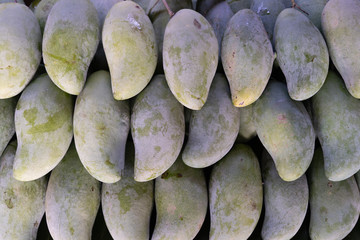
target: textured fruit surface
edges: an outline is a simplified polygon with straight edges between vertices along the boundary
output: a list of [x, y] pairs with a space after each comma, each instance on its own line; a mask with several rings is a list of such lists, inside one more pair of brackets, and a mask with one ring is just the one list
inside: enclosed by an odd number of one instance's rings
[[45, 197], [46, 185], [47, 183], [45, 177], [31, 182], [22, 182], [18, 181], [13, 178], [13, 164], [16, 148], [16, 142], [14, 141], [8, 145], [0, 159], [0, 210], [1, 214], [0, 219], [1, 228], [0, 229], [0, 239], [5, 240], [24, 239], [35, 240], [37, 235], [38, 228], [45, 211]]
[[55, 3], [59, 1], [60, 0], [41, 0], [35, 9], [34, 12], [35, 15], [38, 20], [42, 32], [43, 32], [45, 27], [48, 16], [52, 8], [55, 4]]
[[313, 161], [311, 165], [309, 173], [310, 195], [310, 209], [311, 213], [310, 222], [310, 238], [316, 240], [331, 240], [342, 239], [351, 232], [359, 217], [360, 209], [360, 199], [359, 190], [354, 177], [353, 176], [345, 180], [337, 182], [329, 181], [325, 175], [323, 158], [321, 149], [317, 149], [315, 152]]
[[131, 132], [135, 147], [135, 169], [134, 177], [136, 181], [147, 181], [157, 177], [170, 168], [177, 158], [181, 150], [184, 139], [185, 131], [185, 127], [183, 106], [174, 98], [166, 84], [164, 75], [157, 75], [152, 80], [148, 87], [137, 96], [132, 110], [131, 121]]
[[225, 31], [222, 43], [221, 58], [225, 73], [229, 82], [233, 104], [237, 107], [245, 107], [256, 101], [260, 96], [264, 90], [271, 74], [274, 57], [272, 46], [260, 17], [255, 13], [249, 9], [244, 9], [236, 13], [229, 21]]
[[0, 6], [0, 84], [0, 99], [9, 98], [14, 96], [20, 93], [30, 81], [34, 75], [40, 63], [41, 57], [41, 33], [39, 24], [33, 13], [25, 5], [17, 3], [2, 3]]
[[0, 157], [1, 155], [11, 139], [15, 132], [14, 114], [17, 101], [17, 99], [15, 98], [11, 98], [7, 99], [1, 99], [0, 102]]
[[254, 104], [246, 107], [239, 108], [240, 112], [240, 126], [239, 133], [237, 139], [237, 141], [242, 142], [246, 142], [248, 141], [257, 135], [255, 125], [253, 119], [253, 108]]
[[326, 4], [329, 0], [297, 0], [296, 3], [297, 5], [301, 7], [302, 10], [306, 12], [305, 14], [317, 28], [321, 31], [321, 20], [322, 12]]
[[100, 181], [108, 183], [113, 183], [120, 180], [124, 166], [125, 150], [125, 146], [130, 127], [130, 111], [128, 102], [124, 101], [116, 101], [112, 96], [110, 76], [108, 72], [104, 71], [99, 71], [92, 74], [89, 78], [83, 90], [77, 98], [74, 113], [74, 137], [77, 152], [82, 163], [89, 173], [95, 178]]
[[288, 95], [286, 87], [283, 83], [272, 81], [268, 85], [262, 96], [255, 104], [253, 108], [253, 117], [257, 133], [262, 143], [274, 160], [277, 170], [281, 178], [286, 181], [292, 181], [297, 179], [303, 175], [310, 165], [313, 155], [315, 144], [315, 132], [310, 118], [303, 104], [292, 100]]
[[155, 70], [157, 59], [157, 47], [154, 29], [149, 18], [138, 4], [130, 1], [123, 1], [114, 5], [109, 11], [104, 23], [102, 34], [102, 39], [107, 61], [109, 66], [111, 77], [113, 95], [116, 100], [124, 100], [134, 96], [144, 89], [149, 82]]
[[295, 100], [301, 101], [309, 98], [319, 91], [325, 80], [327, 75], [329, 63], [329, 56], [325, 40], [320, 32], [304, 14], [292, 8], [287, 8], [280, 13], [276, 21], [274, 32], [275, 46], [277, 54], [277, 59], [281, 69], [285, 76], [290, 97]]
[[358, 50], [360, 47], [360, 1], [356, 0], [330, 0], [325, 6], [322, 13], [322, 29], [328, 46], [331, 59], [344, 80], [347, 88], [351, 95], [356, 98], [360, 98], [360, 51]]
[[189, 127], [190, 128], [188, 140], [183, 151], [182, 156], [184, 163], [191, 167], [203, 168], [211, 165], [223, 158], [233, 145], [239, 132], [240, 120], [239, 109], [233, 106], [230, 95], [226, 78], [223, 74], [216, 74], [211, 86], [208, 100], [201, 110], [193, 111], [191, 117]]
[[261, 232], [262, 238], [265, 240], [284, 240], [291, 239], [299, 230], [304, 220], [307, 211], [309, 198], [309, 191], [306, 176], [304, 175], [295, 181], [289, 182], [282, 180], [278, 174], [272, 159], [270, 155], [264, 150], [262, 158], [262, 175], [264, 183], [264, 198], [265, 216]]
[[45, 207], [47, 225], [51, 235], [55, 239], [83, 240], [87, 240], [91, 239], [91, 232], [100, 203], [100, 183], [87, 172], [81, 163], [77, 154], [74, 144], [72, 144], [60, 164], [52, 171], [46, 192]]
[[169, 169], [155, 180], [155, 200], [157, 216], [154, 232], [151, 239], [153, 240], [172, 239], [193, 239], [199, 231], [204, 221], [208, 204], [207, 190], [205, 177], [202, 169], [197, 169], [191, 168], [185, 165], [180, 157], [179, 157], [170, 169]]
[[166, 27], [164, 36], [163, 49], [163, 66], [167, 82], [172, 93], [179, 102], [188, 108], [195, 110], [200, 110], [207, 100], [209, 89], [217, 67], [218, 61], [218, 43], [214, 32], [211, 26], [203, 16], [193, 10], [187, 9], [182, 9], [173, 16]]
[[252, 0], [226, 0], [229, 5], [234, 13], [236, 13], [240, 10], [245, 9], [249, 9], [251, 5]]
[[61, 89], [69, 94], [78, 95], [81, 91], [85, 83], [88, 69], [91, 61], [96, 51], [99, 40], [99, 22], [96, 9], [89, 0], [80, 0], [76, 1], [70, 0], [59, 0], [52, 8], [48, 16], [45, 27], [42, 45], [43, 49], [43, 58], [46, 70], [53, 82]]
[[249, 146], [239, 144], [234, 146], [232, 150], [220, 161], [213, 168], [210, 178], [209, 192], [210, 210], [211, 224], [210, 235], [210, 239], [239, 239], [248, 239], [255, 227], [259, 219], [262, 207], [263, 199], [263, 193], [261, 175], [260, 169], [257, 157]]
[[360, 168], [360, 150], [358, 147], [360, 143], [359, 126], [360, 128], [360, 100], [353, 98], [346, 89], [340, 77], [334, 72], [330, 71], [323, 87], [312, 99], [312, 110], [314, 118], [314, 126], [321, 145], [323, 150], [324, 157], [325, 173], [328, 179], [335, 181], [343, 180], [355, 174]]

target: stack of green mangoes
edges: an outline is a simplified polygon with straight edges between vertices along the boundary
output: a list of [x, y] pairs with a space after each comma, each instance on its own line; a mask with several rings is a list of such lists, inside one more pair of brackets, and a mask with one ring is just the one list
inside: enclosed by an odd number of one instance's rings
[[360, 226], [356, 226], [360, 211], [360, 151], [360, 0], [133, 0], [39, 0], [34, 2], [10, 0], [0, 0], [0, 240], [53, 239], [57, 240], [124, 239], [180, 240], [197, 239], [256, 239], [275, 240], [298, 239], [360, 239]]

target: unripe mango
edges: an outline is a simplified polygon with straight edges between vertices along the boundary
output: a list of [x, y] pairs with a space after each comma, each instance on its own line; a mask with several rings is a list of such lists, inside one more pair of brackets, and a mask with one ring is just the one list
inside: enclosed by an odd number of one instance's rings
[[7, 99], [4, 99], [0, 100], [0, 156], [1, 156], [4, 150], [13, 136], [15, 132], [15, 128], [14, 117], [17, 100], [16, 98], [11, 98]]
[[[326, 4], [329, 0], [296, 0], [296, 4], [303, 10], [302, 12], [300, 9], [300, 12], [304, 13], [303, 11], [305, 11], [306, 13], [305, 14], [317, 28], [321, 31], [321, 20], [322, 12]], [[291, 1], [292, 0], [288, 1], [291, 2]]]
[[252, 0], [226, 0], [229, 5], [234, 13], [236, 13], [241, 10], [244, 9], [250, 9], [251, 4]]
[[246, 107], [239, 108], [240, 112], [240, 126], [239, 133], [237, 139], [237, 141], [242, 142], [246, 142], [248, 141], [257, 135], [255, 125], [253, 119], [253, 108], [254, 104], [253, 104]]
[[40, 27], [42, 32], [43, 32], [45, 27], [48, 16], [52, 8], [55, 4], [55, 3], [59, 1], [60, 0], [41, 0], [37, 6], [34, 11], [34, 13], [39, 22]]

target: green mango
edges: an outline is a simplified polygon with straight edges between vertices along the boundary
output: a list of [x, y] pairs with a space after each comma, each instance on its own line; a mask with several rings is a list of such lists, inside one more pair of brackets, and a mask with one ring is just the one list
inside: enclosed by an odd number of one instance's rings
[[244, 9], [250, 9], [252, 1], [253, 0], [226, 0], [226, 1], [229, 5], [233, 12], [236, 13], [241, 10]]
[[330, 0], [325, 6], [322, 13], [321, 24], [322, 22], [322, 30], [326, 40], [330, 55], [332, 61], [343, 78], [347, 88], [351, 95], [356, 98], [360, 98], [360, 51], [358, 51], [360, 44], [360, 1], [356, 0]]
[[213, 78], [215, 74], [218, 63], [218, 43], [214, 32], [208, 21], [201, 15], [193, 10], [187, 9], [182, 9], [173, 16], [167, 25], [164, 33], [163, 52], [163, 66], [167, 82], [172, 93], [179, 102], [188, 108], [195, 110], [200, 110], [207, 100], [209, 89]]
[[37, 235], [38, 228], [45, 211], [45, 195], [47, 182], [45, 177], [31, 182], [24, 182], [18, 181], [13, 178], [13, 165], [16, 148], [16, 142], [12, 141], [6, 148], [0, 159], [0, 222], [1, 226], [0, 231], [0, 239], [5, 240], [35, 240]]
[[315, 144], [315, 132], [309, 115], [301, 102], [293, 101], [289, 96], [285, 84], [275, 81], [271, 81], [261, 97], [255, 104], [253, 108], [253, 119], [255, 123], [256, 130], [260, 140], [273, 159], [277, 170], [281, 178], [286, 181], [293, 181], [301, 177], [309, 167], [313, 156]]
[[236, 13], [229, 21], [225, 31], [222, 43], [221, 57], [223, 68], [229, 82], [233, 104], [237, 107], [244, 107], [249, 105], [257, 100], [263, 92], [270, 77], [275, 56], [273, 52], [272, 46], [260, 17], [255, 13], [249, 9], [244, 9]]
[[262, 158], [262, 175], [264, 183], [264, 194], [265, 216], [261, 232], [262, 240], [287, 240], [292, 238], [299, 230], [304, 220], [307, 210], [309, 198], [309, 191], [306, 176], [304, 175], [295, 181], [289, 182], [282, 180], [278, 174], [272, 159], [270, 155], [264, 150]]
[[312, 99], [312, 109], [314, 120], [314, 126], [324, 153], [325, 173], [328, 179], [332, 181], [341, 181], [355, 174], [360, 168], [360, 150], [358, 147], [360, 143], [360, 136], [358, 133], [360, 126], [360, 100], [353, 98], [346, 89], [340, 77], [330, 70], [328, 76], [323, 87]]
[[156, 222], [155, 228], [151, 239], [155, 240], [194, 239], [201, 227], [205, 219], [208, 205], [208, 197], [205, 177], [202, 169], [197, 169], [191, 168], [185, 165], [180, 157], [178, 158], [171, 168], [164, 173], [155, 180], [155, 188]]
[[69, 94], [78, 95], [81, 91], [85, 83], [88, 69], [91, 61], [96, 51], [99, 41], [99, 21], [96, 10], [92, 3], [88, 0], [59, 0], [52, 8], [46, 21], [43, 39], [43, 58], [46, 70], [53, 82], [61, 89]]
[[30, 81], [34, 75], [41, 61], [41, 32], [39, 24], [33, 13], [28, 7], [23, 4], [17, 3], [2, 3], [0, 6], [0, 62], [0, 99], [10, 98], [20, 93]]
[[125, 173], [121, 180], [116, 183], [110, 184], [103, 183], [102, 188], [102, 200], [101, 198], [102, 209], [106, 225], [111, 235], [114, 239], [149, 240], [150, 218], [153, 206], [153, 198], [154, 194], [153, 185], [153, 181], [143, 182], [138, 182], [134, 181], [134, 148], [132, 144], [129, 145], [126, 150]]
[[164, 75], [156, 75], [145, 89], [136, 97], [131, 116], [131, 132], [135, 147], [135, 171], [134, 176], [135, 180], [140, 182], [152, 180], [166, 171], [176, 160], [180, 152], [184, 140], [185, 130], [184, 114], [183, 107], [172, 95], [166, 83]]
[[196, 4], [196, 11], [200, 13], [201, 15], [206, 16], [210, 10], [211, 9], [216, 5], [224, 1], [222, 0], [198, 0]]
[[14, 162], [14, 178], [21, 181], [29, 181], [37, 179], [45, 175], [53, 169], [62, 159], [70, 145], [73, 135], [72, 125], [73, 103], [71, 96], [57, 88], [45, 73], [32, 81], [22, 94], [17, 104], [15, 112], [15, 126], [18, 144]]
[[99, 71], [92, 74], [89, 78], [83, 90], [77, 98], [74, 113], [74, 137], [76, 148], [82, 163], [87, 170], [93, 177], [102, 182], [113, 183], [120, 180], [124, 168], [125, 146], [130, 127], [130, 111], [128, 102], [124, 101], [116, 101], [112, 95], [110, 75], [107, 71]]
[[113, 95], [116, 100], [123, 100], [128, 99], [136, 95], [144, 89], [149, 82], [155, 71], [157, 60], [157, 47], [154, 29], [149, 18], [138, 4], [130, 1], [123, 1], [117, 3], [111, 8], [106, 17], [103, 28], [102, 37], [103, 45], [110, 71], [111, 77]]
[[246, 142], [250, 140], [256, 136], [257, 135], [255, 125], [253, 119], [253, 108], [254, 104], [253, 104], [246, 107], [239, 108], [240, 112], [240, 127], [239, 132], [237, 137], [237, 141], [242, 142]]
[[322, 86], [326, 78], [329, 66], [329, 56], [325, 40], [320, 32], [305, 15], [292, 8], [287, 8], [280, 13], [276, 21], [274, 31], [275, 47], [277, 54], [277, 59], [281, 69], [285, 76], [290, 97], [295, 100], [301, 101], [312, 97]]
[[87, 240], [91, 239], [92, 228], [100, 205], [100, 183], [87, 172], [81, 163], [77, 154], [74, 144], [71, 144], [70, 148], [61, 162], [51, 173], [46, 193], [45, 206], [46, 220], [49, 231], [53, 239], [83, 240]]
[[182, 154], [182, 158], [185, 164], [191, 167], [200, 168], [208, 167], [223, 158], [232, 147], [239, 132], [240, 120], [239, 108], [234, 107], [231, 101], [231, 99], [226, 78], [223, 74], [217, 73], [215, 76], [210, 89], [208, 101], [207, 101], [202, 109], [197, 111], [192, 111], [189, 127], [189, 135]]
[[329, 0], [296, 0], [296, 4], [300, 7], [303, 11], [299, 11], [303, 13], [304, 10], [306, 12], [305, 14], [317, 28], [321, 31], [321, 15], [324, 8], [326, 4]]
[[41, 30], [41, 32], [44, 32], [44, 30], [48, 16], [52, 8], [59, 0], [41, 0], [36, 7], [34, 11], [34, 13], [39, 23]]
[[360, 211], [360, 197], [359, 190], [356, 184], [355, 178], [353, 176], [345, 180], [336, 182], [329, 181], [325, 174], [323, 157], [321, 149], [317, 149], [315, 152], [313, 161], [311, 165], [309, 173], [310, 191], [310, 210], [311, 214], [310, 219], [310, 237], [314, 240], [333, 240], [342, 239], [349, 234], [354, 227], [359, 217]]
[[14, 116], [17, 99], [15, 98], [11, 98], [7, 99], [0, 99], [0, 157], [6, 147], [13, 136], [15, 132], [15, 127]]
[[235, 239], [239, 240], [248, 238], [254, 230], [260, 216], [263, 200], [263, 192], [260, 167], [256, 156], [250, 147], [242, 144], [236, 144], [226, 156], [214, 166], [211, 173], [209, 187], [209, 198], [211, 223], [210, 232], [210, 240], [231, 239]]

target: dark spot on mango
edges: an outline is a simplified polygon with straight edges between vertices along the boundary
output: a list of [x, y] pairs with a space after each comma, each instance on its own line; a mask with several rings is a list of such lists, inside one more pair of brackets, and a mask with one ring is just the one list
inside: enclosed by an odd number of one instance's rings
[[183, 221], [183, 217], [181, 216], [180, 215], [180, 220]]
[[169, 174], [170, 173], [166, 172], [162, 174], [161, 177], [162, 179], [166, 179], [169, 178]]
[[137, 6], [135, 7], [139, 9], [141, 7]]
[[34, 223], [34, 227], [37, 228], [39, 224], [37, 221]]
[[11, 209], [14, 207], [13, 202], [12, 204], [12, 200], [10, 197], [9, 199], [5, 199], [5, 203], [8, 208]]
[[329, 181], [327, 185], [328, 187], [332, 188], [333, 184], [332, 186], [332, 182]]
[[196, 28], [201, 29], [201, 25], [195, 18], [193, 22], [193, 23]]
[[92, 193], [94, 191], [94, 187], [92, 185], [91, 189]]
[[176, 177], [177, 176], [179, 179], [180, 177], [181, 179], [182, 175], [181, 173], [177, 173]]
[[105, 194], [108, 195], [109, 193], [107, 190]]
[[235, 52], [233, 52], [232, 55], [233, 59], [235, 56]]
[[252, 202], [251, 205], [252, 210], [256, 210], [256, 203], [254, 202]]

